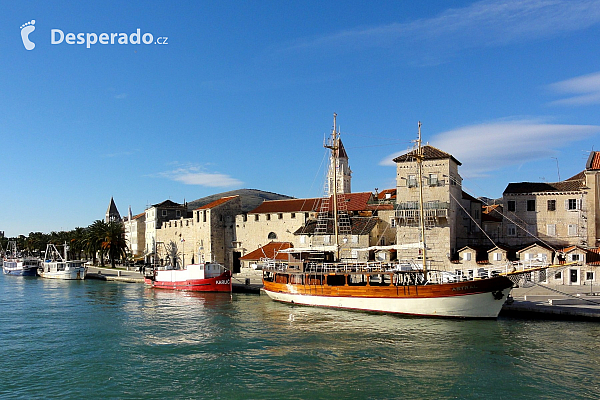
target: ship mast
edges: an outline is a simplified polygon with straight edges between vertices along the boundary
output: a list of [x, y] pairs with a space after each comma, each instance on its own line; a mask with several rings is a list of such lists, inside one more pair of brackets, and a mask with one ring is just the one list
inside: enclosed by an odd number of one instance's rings
[[337, 115], [335, 112], [333, 115], [333, 128], [332, 135], [330, 143], [327, 143], [323, 146], [331, 150], [331, 156], [333, 172], [333, 216], [334, 220], [333, 224], [335, 240], [336, 252], [336, 261], [339, 260], [339, 239], [338, 218], [337, 191], [337, 163], [339, 144], [339, 140], [336, 129], [336, 119]]
[[419, 223], [421, 232], [422, 254], [422, 267], [425, 280], [427, 275], [426, 256], [426, 250], [425, 227], [425, 215], [423, 195], [423, 175], [422, 171], [423, 153], [421, 135], [421, 123], [419, 120], [418, 125], [417, 155], [416, 155], [418, 170], [419, 201]]

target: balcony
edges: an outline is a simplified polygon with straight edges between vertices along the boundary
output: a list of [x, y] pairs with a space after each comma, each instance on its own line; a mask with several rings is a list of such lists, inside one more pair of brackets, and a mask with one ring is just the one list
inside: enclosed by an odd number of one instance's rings
[[[448, 218], [449, 202], [442, 202], [437, 201], [433, 202], [427, 202], [424, 204], [425, 218], [427, 219]], [[398, 220], [415, 220], [419, 219], [419, 206], [418, 202], [405, 202], [403, 203], [398, 203], [396, 207], [396, 211], [395, 215]]]

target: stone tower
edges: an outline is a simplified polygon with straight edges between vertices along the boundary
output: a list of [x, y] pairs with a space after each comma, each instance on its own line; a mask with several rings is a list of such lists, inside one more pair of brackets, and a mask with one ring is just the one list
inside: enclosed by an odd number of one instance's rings
[[121, 221], [121, 217], [119, 213], [115, 203], [113, 197], [111, 197], [111, 200], [105, 216], [105, 221], [106, 223], [115, 221], [119, 222]]
[[[337, 179], [337, 194], [344, 194], [351, 193], [351, 176], [352, 172], [349, 167], [348, 156], [340, 138], [339, 141], [339, 148], [333, 152], [331, 157], [327, 176], [328, 184], [328, 191], [327, 195], [329, 196], [333, 195], [334, 189], [334, 172]], [[338, 154], [333, 154], [335, 151]]]

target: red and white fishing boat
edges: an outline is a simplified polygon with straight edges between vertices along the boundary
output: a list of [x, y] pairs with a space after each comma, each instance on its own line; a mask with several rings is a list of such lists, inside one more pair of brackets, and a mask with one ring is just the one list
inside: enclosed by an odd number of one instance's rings
[[184, 269], [173, 269], [169, 266], [155, 269], [150, 276], [145, 277], [145, 283], [150, 285], [155, 288], [188, 291], [215, 292], [231, 292], [232, 288], [231, 271], [227, 270], [223, 265], [217, 263], [207, 262], [209, 263], [192, 264], [185, 266]]
[[[274, 300], [286, 303], [354, 310], [434, 317], [469, 318], [497, 318], [513, 286], [513, 282], [521, 272], [512, 271], [492, 277], [470, 279], [447, 272], [429, 269], [425, 239], [424, 213], [418, 213], [421, 228], [420, 259], [405, 264], [343, 262], [339, 260], [340, 248], [338, 237], [338, 210], [327, 217], [334, 219], [334, 232], [325, 232], [336, 237], [335, 245], [302, 249], [291, 248], [284, 251], [289, 254], [289, 262], [277, 262], [273, 260], [263, 267], [263, 288], [267, 295]], [[418, 176], [422, 176], [422, 164], [423, 157], [419, 122], [418, 150], [416, 156], [418, 167]], [[335, 118], [332, 139], [326, 147], [332, 150], [332, 158], [338, 153], [339, 139], [335, 132]], [[420, 184], [420, 210], [424, 210], [422, 188]], [[336, 184], [333, 184], [333, 201], [337, 199]]]

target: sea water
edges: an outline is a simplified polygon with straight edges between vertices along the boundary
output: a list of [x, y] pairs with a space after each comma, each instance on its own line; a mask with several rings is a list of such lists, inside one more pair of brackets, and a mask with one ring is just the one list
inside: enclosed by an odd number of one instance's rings
[[472, 321], [411, 318], [276, 304], [264, 295], [193, 293], [155, 290], [142, 284], [95, 281], [61, 281], [1, 275], [0, 283], [0, 398], [123, 399], [316, 399], [600, 399], [600, 324], [587, 322], [563, 322], [508, 319]]

